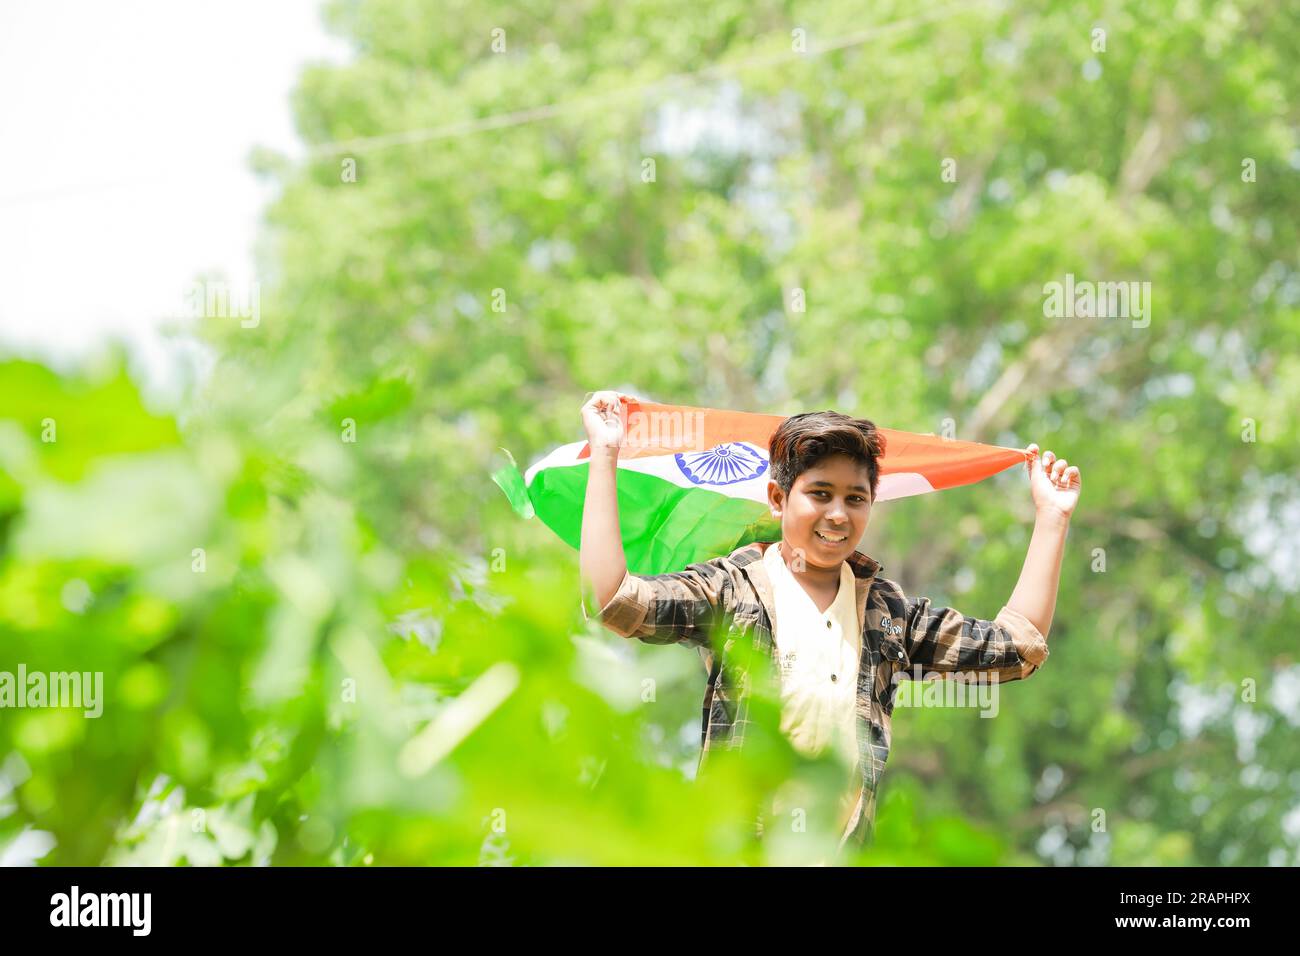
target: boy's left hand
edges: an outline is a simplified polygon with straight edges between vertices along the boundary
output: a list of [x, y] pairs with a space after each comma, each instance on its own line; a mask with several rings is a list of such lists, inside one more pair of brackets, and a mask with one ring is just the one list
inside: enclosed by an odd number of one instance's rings
[[1081, 474], [1078, 466], [1069, 466], [1065, 459], [1057, 459], [1052, 451], [1046, 451], [1040, 457], [1037, 444], [1030, 444], [1027, 449], [1030, 455], [1026, 462], [1030, 477], [1030, 491], [1037, 513], [1069, 518], [1078, 502], [1081, 488]]

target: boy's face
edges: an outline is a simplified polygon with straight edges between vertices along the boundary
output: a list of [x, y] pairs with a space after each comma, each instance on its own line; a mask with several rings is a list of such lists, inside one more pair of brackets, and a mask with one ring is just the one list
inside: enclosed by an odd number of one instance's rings
[[776, 482], [770, 480], [768, 487], [769, 504], [773, 515], [781, 521], [783, 538], [790, 549], [801, 549], [807, 565], [821, 568], [835, 568], [853, 552], [868, 527], [871, 506], [868, 469], [844, 455], [837, 455], [823, 460], [797, 477], [787, 497]]

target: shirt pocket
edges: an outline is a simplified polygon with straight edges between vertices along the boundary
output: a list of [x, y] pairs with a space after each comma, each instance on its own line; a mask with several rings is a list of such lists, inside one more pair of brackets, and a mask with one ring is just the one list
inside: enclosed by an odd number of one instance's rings
[[894, 634], [882, 634], [880, 641], [880, 658], [877, 668], [875, 686], [877, 699], [886, 714], [892, 714], [898, 683], [906, 672], [908, 659], [904, 645], [900, 637]]

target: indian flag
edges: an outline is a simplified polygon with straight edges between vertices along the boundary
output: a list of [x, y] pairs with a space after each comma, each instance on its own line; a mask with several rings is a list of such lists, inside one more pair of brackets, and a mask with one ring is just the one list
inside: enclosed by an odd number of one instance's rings
[[[786, 416], [638, 402], [624, 402], [625, 440], [617, 463], [620, 524], [629, 571], [640, 574], [666, 573], [731, 552], [750, 542], [780, 540], [780, 526], [768, 511], [769, 440]], [[877, 501], [885, 501], [974, 483], [1028, 460], [1027, 451], [879, 427], [885, 441]], [[535, 515], [572, 547], [579, 548], [590, 449], [586, 440], [559, 446], [521, 474], [512, 459], [492, 476], [521, 516]]]

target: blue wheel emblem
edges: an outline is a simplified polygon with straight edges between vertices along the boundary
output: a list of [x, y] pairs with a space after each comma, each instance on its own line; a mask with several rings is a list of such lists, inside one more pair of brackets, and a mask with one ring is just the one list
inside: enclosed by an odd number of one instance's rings
[[759, 477], [767, 470], [769, 463], [766, 455], [754, 446], [742, 442], [722, 443], [703, 452], [696, 452], [674, 455], [675, 460], [684, 475], [693, 483], [699, 485], [727, 485]]

